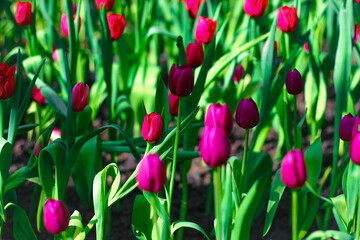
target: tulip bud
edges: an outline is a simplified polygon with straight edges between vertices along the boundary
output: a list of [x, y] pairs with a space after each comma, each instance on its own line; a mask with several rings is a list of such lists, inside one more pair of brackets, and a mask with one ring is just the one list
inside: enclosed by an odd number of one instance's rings
[[54, 128], [51, 134], [50, 139], [53, 141], [57, 139], [61, 138], [61, 131], [58, 127], [54, 127]]
[[89, 86], [84, 84], [85, 83], [80, 82], [75, 85], [72, 91], [72, 99], [73, 109], [75, 112], [79, 112], [83, 111], [88, 103], [89, 90]]
[[243, 68], [242, 64], [238, 64], [235, 69], [234, 71], [233, 80], [236, 83], [238, 83], [243, 77], [245, 73], [244, 66]]
[[160, 159], [158, 153], [153, 154], [148, 154], [143, 157], [139, 164], [140, 164], [136, 178], [139, 188], [145, 191], [155, 193], [160, 192], [163, 188], [166, 182], [166, 168], [164, 163]]
[[292, 95], [296, 95], [300, 94], [303, 90], [304, 86], [304, 83], [302, 79], [301, 75], [297, 69], [294, 69], [292, 72], [291, 70], [287, 73], [286, 82], [286, 88], [288, 93]]
[[144, 140], [150, 143], [155, 142], [156, 142], [160, 139], [162, 131], [162, 119], [161, 117], [158, 113], [154, 112], [150, 113], [152, 114], [147, 114], [145, 117], [142, 127], [142, 133]]
[[207, 17], [200, 16], [198, 19], [195, 31], [195, 41], [203, 44], [207, 44], [211, 42], [216, 31], [216, 29], [217, 21], [210, 18], [205, 18]]
[[[185, 0], [185, 8], [189, 15], [192, 19], [195, 19], [198, 14], [198, 11], [200, 6], [202, 2], [202, 0]], [[205, 1], [206, 3], [206, 0]]]
[[194, 43], [189, 43], [187, 46], [186, 50], [186, 54], [187, 62], [191, 68], [196, 68], [200, 66], [203, 62], [204, 58], [204, 53], [202, 44], [196, 42]]
[[115, 4], [115, 0], [95, 0], [95, 4], [98, 11], [100, 11], [100, 10], [102, 6], [105, 6], [105, 9], [107, 12], [112, 10], [113, 9]]
[[9, 98], [14, 94], [15, 88], [15, 66], [8, 67], [8, 66], [5, 62], [1, 64], [0, 65], [0, 100], [5, 100]]
[[47, 102], [47, 101], [44, 96], [41, 92], [39, 87], [35, 86], [32, 91], [32, 97], [35, 102], [39, 105], [42, 106], [46, 106]]
[[277, 22], [278, 26], [281, 31], [286, 33], [290, 33], [295, 31], [298, 25], [299, 20], [298, 18], [297, 11], [296, 7], [292, 7], [285, 6], [281, 7], [280, 7], [278, 11], [278, 18]]
[[[276, 56], [278, 56], [278, 50], [277, 41], [274, 41], [274, 45], [275, 51]], [[264, 43], [261, 55], [263, 55], [263, 53], [265, 49], [267, 44], [267, 39]]]
[[218, 167], [225, 164], [230, 156], [230, 144], [226, 134], [222, 127], [218, 126], [211, 127], [205, 126], [203, 133], [201, 137], [199, 147], [200, 155], [204, 161], [209, 167], [214, 168]]
[[354, 29], [354, 45], [356, 45], [358, 41], [359, 37], [359, 25], [357, 24], [355, 24]]
[[237, 123], [241, 128], [248, 129], [255, 127], [258, 124], [259, 120], [259, 113], [258, 108], [256, 104], [251, 97], [248, 99], [241, 99], [236, 112], [235, 119]]
[[304, 51], [308, 54], [309, 54], [309, 44], [310, 43], [306, 42], [303, 47]]
[[54, 62], [58, 62], [58, 58], [57, 49], [55, 44], [54, 42], [53, 47], [52, 57], [54, 61]]
[[169, 106], [170, 114], [173, 116], [178, 116], [179, 99], [179, 97], [170, 93], [169, 96]]
[[288, 187], [292, 189], [296, 189], [301, 188], [304, 186], [307, 179], [307, 170], [305, 160], [303, 154], [300, 150], [290, 150], [284, 157], [281, 163], [281, 167], [280, 171], [281, 177], [282, 182]]
[[176, 64], [173, 64], [170, 70], [169, 77], [169, 86], [171, 93], [179, 97], [184, 97], [188, 96], [192, 92], [194, 85], [194, 75], [192, 70], [188, 64], [184, 64], [176, 68]]
[[354, 164], [359, 165], [360, 165], [360, 132], [357, 132], [352, 138], [350, 142], [350, 144], [349, 155]]
[[268, 0], [245, 0], [244, 3], [244, 12], [248, 15], [253, 18], [258, 18], [263, 16], [265, 12], [268, 5]]
[[40, 151], [44, 148], [42, 147], [44, 147], [43, 136], [41, 135], [38, 139], [35, 145], [34, 151], [34, 155], [37, 159], [39, 156]]
[[111, 36], [111, 38], [114, 42], [115, 41], [120, 38], [121, 35], [123, 34], [125, 27], [126, 24], [124, 16], [119, 14], [109, 13], [108, 15], [107, 13], [107, 18]]
[[344, 141], [350, 141], [352, 136], [353, 129], [356, 118], [350, 113], [343, 117], [340, 123], [339, 130], [339, 137]]
[[[69, 25], [67, 16], [64, 12], [61, 17], [61, 26], [62, 32], [65, 37], [69, 37]], [[78, 31], [80, 31], [81, 27], [81, 16], [79, 19], [79, 26]], [[73, 15], [73, 19], [75, 22], [76, 16], [76, 14]]]
[[15, 20], [17, 24], [21, 27], [25, 27], [31, 25], [32, 21], [32, 5], [31, 3], [27, 1], [23, 2], [17, 1], [15, 7]]
[[68, 211], [64, 204], [59, 200], [54, 200], [56, 199], [49, 198], [46, 203], [44, 207], [43, 218], [44, 225], [47, 231], [52, 234], [59, 234], [67, 230], [68, 226], [69, 226], [70, 216]]
[[220, 126], [226, 133], [228, 137], [231, 133], [233, 126], [233, 121], [231, 112], [226, 103], [222, 105], [219, 103], [215, 103], [217, 104], [211, 104], [207, 112], [205, 120], [205, 126], [208, 127], [212, 128], [216, 126]]

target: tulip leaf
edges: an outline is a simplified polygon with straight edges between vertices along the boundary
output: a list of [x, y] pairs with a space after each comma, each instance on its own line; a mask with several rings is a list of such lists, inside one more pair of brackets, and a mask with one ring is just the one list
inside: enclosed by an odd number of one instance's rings
[[333, 230], [329, 230], [325, 231], [319, 230], [320, 231], [316, 231], [309, 235], [305, 240], [326, 240], [330, 239], [335, 240], [353, 240], [354, 238], [350, 235], [346, 233], [338, 231]]
[[307, 168], [308, 174], [308, 181], [312, 187], [312, 188], [316, 189], [317, 182], [320, 175], [322, 164], [323, 158], [321, 140], [319, 137], [315, 142], [313, 142], [307, 150], [305, 154], [305, 160]]
[[0, 137], [0, 216], [4, 222], [6, 220], [6, 216], [4, 212], [4, 198], [3, 200], [5, 188], [5, 184], [9, 176], [9, 171], [12, 160], [12, 145], [7, 141], [4, 138]]
[[160, 26], [153, 26], [151, 27], [150, 27], [145, 35], [145, 39], [149, 38], [154, 35], [161, 35], [166, 36], [173, 40], [176, 40], [178, 36], [174, 34], [173, 34], [166, 29]]
[[151, 211], [151, 206], [143, 195], [137, 195], [134, 202], [132, 214], [132, 230], [136, 238], [142, 240], [149, 240], [153, 238], [151, 238], [152, 226], [152, 222], [150, 213]]
[[162, 136], [164, 136], [169, 124], [170, 120], [169, 100], [167, 89], [164, 82], [160, 77], [157, 84], [157, 86], [155, 100], [155, 109], [157, 113], [162, 115], [161, 116], [163, 121]]
[[69, 228], [67, 231], [69, 231], [70, 227], [74, 227], [75, 229], [73, 235], [73, 239], [76, 240], [84, 240], [86, 236], [84, 227], [82, 223], [82, 218], [80, 212], [79, 213], [76, 209], [70, 217]]
[[226, 173], [224, 177], [225, 179], [225, 184], [223, 197], [221, 203], [220, 210], [222, 214], [218, 217], [220, 218], [218, 222], [219, 224], [220, 222], [220, 233], [221, 239], [228, 239], [228, 237], [231, 233], [230, 228], [232, 220], [233, 207], [232, 198], [232, 191], [233, 189], [231, 179], [232, 181], [232, 174], [231, 165], [227, 163], [226, 168]]
[[347, 174], [347, 181], [346, 179], [347, 185], [346, 184], [347, 188], [343, 190], [346, 191], [346, 201], [348, 209], [348, 214], [349, 214], [348, 218], [350, 222], [355, 219], [355, 211], [356, 209], [359, 196], [359, 187], [358, 183], [360, 182], [360, 166], [355, 164], [351, 161], [350, 161]]
[[333, 203], [334, 204], [333, 209], [334, 216], [338, 226], [341, 231], [346, 232], [347, 227], [349, 222], [348, 209], [346, 202], [345, 196], [344, 193], [333, 198], [331, 198], [331, 200]]
[[280, 178], [280, 170], [278, 170], [275, 175], [275, 177], [273, 183], [271, 187], [270, 197], [268, 203], [266, 217], [264, 226], [263, 235], [264, 236], [267, 234], [270, 229], [271, 226], [278, 206], [282, 196], [285, 189], [285, 186], [282, 182]]
[[175, 232], [176, 231], [181, 228], [186, 228], [184, 227], [191, 228], [198, 231], [202, 233], [206, 239], [210, 240], [210, 239], [207, 235], [203, 228], [202, 228], [197, 224], [192, 222], [184, 221], [177, 221], [173, 223], [172, 223], [170, 231], [171, 231], [171, 235], [173, 236]]
[[318, 212], [319, 207], [319, 203], [320, 201], [318, 197], [310, 193], [307, 197], [308, 202], [307, 205], [308, 206], [305, 210], [304, 208], [305, 215], [304, 213], [304, 219], [300, 228], [299, 235], [299, 239], [303, 239], [307, 233], [313, 222]]
[[6, 210], [10, 208], [13, 214], [13, 236], [15, 240], [21, 240], [25, 239], [30, 240], [35, 240], [37, 239], [35, 234], [31, 226], [30, 222], [26, 213], [21, 207], [16, 204], [12, 203], [8, 203], [5, 207]]

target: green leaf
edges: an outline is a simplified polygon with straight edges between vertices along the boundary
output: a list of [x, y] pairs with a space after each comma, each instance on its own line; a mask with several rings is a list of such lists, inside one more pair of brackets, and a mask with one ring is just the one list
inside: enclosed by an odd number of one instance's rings
[[179, 230], [177, 229], [188, 227], [186, 228], [191, 228], [200, 232], [204, 235], [205, 238], [209, 240], [210, 239], [207, 235], [205, 231], [197, 224], [192, 222], [184, 221], [177, 221], [172, 224], [170, 229], [172, 237], [174, 235], [175, 231]]
[[308, 197], [307, 209], [304, 209], [305, 214], [304, 215], [304, 219], [300, 228], [299, 235], [299, 239], [303, 239], [307, 233], [309, 229], [312, 225], [317, 213], [318, 213], [319, 205], [319, 201], [320, 201], [318, 197], [312, 194], [311, 193]]
[[151, 238], [152, 228], [152, 224], [150, 212], [151, 212], [151, 206], [143, 195], [137, 195], [134, 202], [132, 216], [132, 230], [137, 239], [148, 240], [153, 239]]
[[316, 189], [318, 179], [320, 175], [322, 164], [323, 157], [322, 150], [321, 140], [319, 137], [315, 142], [310, 145], [305, 154], [305, 160], [308, 172], [308, 181], [312, 187], [312, 188]]
[[155, 100], [155, 111], [159, 114], [161, 114], [163, 122], [162, 134], [163, 136], [166, 131], [170, 120], [169, 100], [167, 89], [164, 82], [160, 77], [157, 84], [157, 86]]
[[146, 33], [144, 38], [146, 39], [149, 38], [154, 35], [161, 35], [169, 37], [171, 39], [175, 40], [177, 39], [177, 35], [172, 34], [172, 33], [160, 26], [153, 26], [149, 28], [147, 33]]
[[349, 234], [333, 230], [322, 231], [320, 230], [315, 232], [314, 232], [307, 237], [306, 240], [353, 240], [354, 238], [350, 235]]
[[13, 217], [13, 236], [15, 240], [25, 240], [23, 239], [31, 240], [35, 240], [37, 239], [35, 234], [31, 226], [30, 222], [26, 213], [21, 207], [16, 204], [12, 203], [8, 203], [5, 207], [6, 210], [10, 208], [14, 216]]
[[355, 213], [357, 205], [359, 194], [359, 187], [358, 183], [360, 182], [360, 166], [357, 165], [350, 161], [347, 174], [347, 189], [345, 189], [347, 198], [346, 199], [347, 206], [349, 211], [348, 210], [349, 217], [348, 215], [349, 222], [350, 222], [355, 219]]
[[346, 204], [346, 200], [344, 194], [342, 194], [331, 199], [334, 205], [333, 209], [334, 215], [335, 216], [337, 215], [340, 219], [335, 218], [337, 221], [338, 226], [340, 230], [342, 229], [345, 233], [349, 223], [349, 219], [348, 208]]
[[84, 228], [82, 222], [82, 218], [80, 212], [79, 213], [76, 209], [71, 216], [70, 218], [69, 227], [73, 226], [74, 228], [75, 226], [75, 231], [73, 235], [73, 239], [76, 240], [84, 240], [86, 236]]
[[220, 223], [220, 233], [221, 239], [228, 239], [228, 237], [231, 233], [230, 229], [232, 221], [233, 206], [232, 197], [232, 181], [231, 183], [232, 177], [232, 172], [230, 164], [227, 164], [226, 167], [225, 184], [223, 197], [221, 203], [220, 210], [222, 214], [219, 216], [220, 218], [218, 222]]

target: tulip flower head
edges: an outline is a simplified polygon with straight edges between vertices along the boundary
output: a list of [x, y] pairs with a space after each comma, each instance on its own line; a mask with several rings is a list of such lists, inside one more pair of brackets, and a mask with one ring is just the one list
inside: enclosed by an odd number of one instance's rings
[[192, 91], [194, 86], [194, 76], [193, 72], [191, 68], [188, 64], [184, 64], [180, 66], [176, 67], [176, 64], [173, 64], [170, 70], [169, 77], [169, 86], [171, 93], [179, 97], [185, 97], [191, 94]]
[[14, 94], [15, 88], [15, 66], [8, 67], [8, 66], [5, 62], [1, 64], [0, 65], [0, 100], [5, 100], [9, 98]]
[[241, 99], [239, 104], [235, 115], [235, 119], [238, 125], [242, 128], [246, 129], [250, 129], [254, 127], [258, 124], [259, 120], [259, 113], [258, 108], [256, 104], [251, 97], [248, 99]]
[[236, 83], [238, 83], [243, 77], [245, 73], [245, 70], [243, 66], [241, 65], [243, 64], [238, 64], [235, 69], [234, 71], [233, 80]]
[[[200, 7], [203, 1], [203, 0], [185, 0], [185, 8], [189, 15], [192, 19], [195, 19], [198, 14], [199, 7]], [[206, 0], [204, 1], [205, 3], [206, 1]]]
[[217, 104], [211, 104], [207, 112], [205, 120], [205, 126], [208, 127], [212, 128], [216, 126], [218, 126], [222, 127], [228, 137], [230, 135], [233, 127], [233, 121], [231, 112], [229, 108], [226, 103], [222, 105], [219, 103], [215, 103]]
[[226, 133], [223, 128], [224, 127], [218, 126], [212, 126], [214, 127], [205, 126], [204, 130], [201, 137], [199, 147], [200, 155], [204, 161], [208, 166], [212, 168], [216, 168], [223, 165], [227, 163], [227, 161], [230, 156], [230, 144]]
[[340, 123], [339, 130], [339, 137], [344, 141], [350, 141], [352, 137], [353, 129], [355, 123], [356, 117], [355, 117], [350, 113], [343, 117]]
[[44, 225], [47, 231], [52, 234], [59, 234], [63, 232], [68, 229], [70, 218], [70, 216], [68, 211], [64, 204], [59, 200], [54, 200], [56, 199], [49, 198], [46, 203], [44, 207], [43, 215], [43, 219]]
[[309, 44], [310, 43], [306, 42], [303, 47], [304, 51], [308, 54], [309, 54]]
[[281, 167], [280, 171], [281, 179], [285, 186], [286, 186], [292, 189], [296, 189], [301, 188], [304, 186], [307, 179], [307, 170], [305, 160], [303, 154], [300, 150], [290, 150], [284, 157], [281, 163]]
[[72, 91], [72, 99], [73, 109], [75, 112], [79, 112], [83, 111], [88, 103], [89, 90], [89, 86], [84, 84], [85, 83], [80, 82], [75, 85]]
[[169, 96], [169, 106], [170, 114], [173, 116], [178, 116], [179, 99], [179, 97], [170, 93]]
[[263, 16], [265, 12], [268, 5], [268, 0], [244, 0], [244, 12], [252, 18], [258, 18]]
[[[64, 12], [61, 17], [61, 26], [62, 32], [65, 37], [69, 37], [69, 25], [67, 16]], [[81, 16], [79, 19], [79, 26], [78, 31], [80, 31], [81, 27]], [[73, 19], [75, 22], [76, 16], [76, 14], [73, 15]]]
[[108, 25], [110, 30], [111, 39], [114, 41], [118, 40], [120, 38], [124, 31], [126, 24], [126, 22], [124, 16], [119, 14], [109, 13], [107, 16]]
[[27, 1], [23, 2], [17, 1], [15, 7], [15, 20], [17, 24], [21, 27], [25, 27], [31, 25], [32, 21], [32, 8], [33, 8], [31, 3]]
[[186, 50], [186, 54], [187, 62], [191, 68], [196, 68], [200, 66], [203, 62], [204, 58], [204, 53], [202, 44], [196, 42], [194, 43], [189, 43], [187, 46]]
[[355, 0], [356, 3], [360, 4], [360, 0]]
[[288, 93], [292, 95], [296, 95], [300, 94], [303, 90], [304, 86], [304, 83], [301, 76], [300, 72], [296, 69], [295, 68], [292, 72], [291, 70], [287, 73], [286, 82], [286, 88]]
[[44, 96], [41, 92], [39, 87], [35, 86], [32, 91], [32, 97], [35, 102], [40, 106], [46, 106], [47, 102], [47, 101]]
[[290, 33], [295, 31], [298, 25], [299, 20], [298, 18], [297, 11], [296, 7], [292, 7], [285, 6], [281, 7], [280, 7], [278, 11], [278, 18], [277, 22], [278, 26], [281, 31], [286, 33]]
[[359, 165], [360, 165], [360, 132], [356, 132], [353, 136], [350, 142], [350, 144], [349, 155], [354, 164]]
[[359, 25], [357, 24], [355, 24], [354, 29], [354, 45], [356, 45], [358, 41], [359, 37]]
[[205, 18], [207, 17], [200, 16], [198, 19], [195, 31], [195, 41], [203, 44], [207, 44], [211, 42], [213, 38], [216, 31], [216, 29], [217, 21], [210, 18]]
[[100, 11], [100, 10], [102, 6], [105, 6], [105, 9], [107, 12], [112, 10], [113, 9], [115, 4], [115, 0], [95, 0], [95, 4], [98, 11]]
[[54, 127], [54, 128], [51, 134], [50, 139], [53, 141], [57, 139], [61, 138], [61, 131], [58, 127]]
[[154, 112], [150, 113], [152, 114], [147, 114], [145, 117], [142, 127], [142, 133], [144, 140], [150, 143], [155, 142], [156, 142], [160, 139], [162, 131], [162, 119], [161, 117], [158, 113]]
[[160, 192], [163, 188], [166, 182], [166, 168], [164, 163], [160, 160], [159, 156], [156, 152], [155, 154], [148, 154], [143, 157], [139, 164], [140, 164], [136, 178], [136, 180], [138, 183], [138, 187], [143, 190], [149, 192], [155, 193]]
[[54, 62], [58, 62], [58, 56], [57, 49], [55, 43], [53, 44], [53, 48], [52, 57]]

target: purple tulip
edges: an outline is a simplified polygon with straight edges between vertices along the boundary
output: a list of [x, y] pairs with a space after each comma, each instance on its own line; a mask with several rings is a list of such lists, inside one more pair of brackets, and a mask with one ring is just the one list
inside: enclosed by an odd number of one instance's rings
[[286, 82], [286, 88], [288, 93], [292, 95], [297, 95], [302, 92], [304, 87], [304, 83], [300, 73], [297, 69], [294, 69], [292, 72], [291, 70], [287, 73]]
[[191, 94], [192, 91], [194, 86], [194, 76], [193, 72], [191, 68], [188, 64], [184, 64], [176, 68], [176, 64], [173, 64], [170, 70], [169, 77], [169, 86], [171, 93], [179, 97], [185, 97]]
[[307, 170], [304, 157], [302, 152], [299, 150], [290, 150], [284, 157], [281, 163], [281, 167], [280, 171], [281, 177], [282, 182], [288, 187], [292, 189], [296, 189], [301, 188], [304, 186], [307, 179]]
[[259, 120], [259, 113], [258, 108], [256, 104], [251, 97], [248, 99], [241, 99], [236, 112], [235, 119], [237, 123], [241, 128], [248, 129], [255, 127], [258, 124]]
[[238, 64], [235, 69], [234, 71], [233, 80], [236, 83], [238, 83], [243, 77], [245, 73], [245, 70], [243, 66], [241, 65], [243, 64]]
[[340, 123], [339, 130], [339, 134], [340, 138], [344, 141], [350, 141], [352, 136], [353, 128], [355, 123], [356, 117], [355, 117], [350, 113], [343, 117]]
[[145, 191], [155, 193], [160, 192], [163, 188], [166, 182], [166, 168], [164, 163], [160, 160], [159, 156], [156, 152], [155, 154], [148, 154], [144, 156], [139, 164], [140, 164], [137, 176], [136, 175], [136, 180], [138, 183], [139, 188]]
[[218, 167], [227, 163], [227, 161], [230, 156], [230, 144], [226, 134], [223, 128], [219, 126], [209, 127], [205, 126], [203, 133], [201, 137], [199, 147], [200, 155], [204, 161], [209, 167], [214, 168]]
[[187, 61], [190, 67], [192, 68], [196, 68], [200, 66], [203, 62], [204, 58], [204, 54], [203, 47], [201, 43], [196, 42], [194, 43], [189, 43], [187, 46], [186, 51], [186, 55]]
[[72, 99], [73, 109], [75, 112], [79, 112], [83, 111], [88, 103], [89, 90], [89, 86], [84, 84], [85, 83], [80, 82], [75, 85], [72, 91]]
[[169, 106], [170, 114], [173, 116], [178, 116], [179, 99], [179, 97], [174, 95], [171, 92], [169, 95]]
[[219, 126], [223, 128], [227, 135], [228, 136], [230, 135], [233, 127], [233, 121], [231, 112], [226, 103], [222, 105], [219, 103], [215, 103], [217, 104], [211, 104], [207, 112], [205, 122], [205, 126], [212, 128], [212, 127]]
[[147, 114], [145, 117], [142, 127], [142, 133], [144, 140], [150, 143], [155, 142], [156, 142], [160, 139], [162, 131], [162, 119], [161, 117], [158, 113], [154, 112], [150, 113], [152, 114]]
[[63, 203], [59, 200], [54, 200], [56, 199], [49, 198], [46, 203], [44, 207], [43, 215], [43, 219], [44, 225], [47, 231], [52, 234], [59, 234], [63, 232], [68, 228], [70, 217], [69, 213], [67, 209]]

